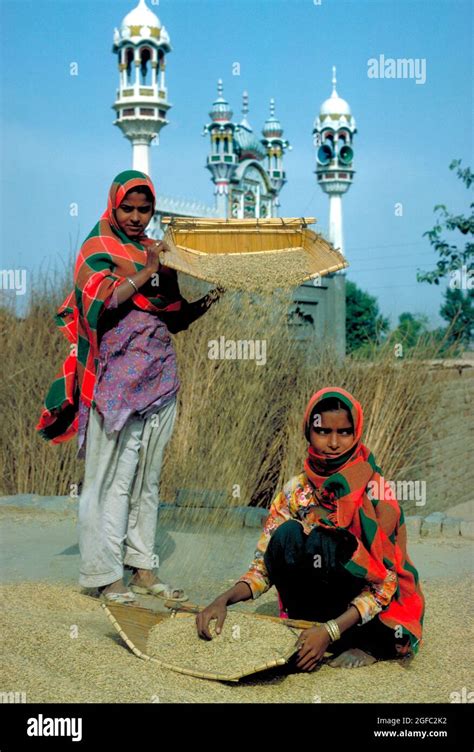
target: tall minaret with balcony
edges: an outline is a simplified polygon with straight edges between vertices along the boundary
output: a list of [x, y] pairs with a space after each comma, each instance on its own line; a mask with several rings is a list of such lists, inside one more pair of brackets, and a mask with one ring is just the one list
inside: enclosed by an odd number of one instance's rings
[[342, 213], [342, 195], [347, 192], [352, 183], [354, 172], [352, 165], [354, 154], [352, 146], [353, 136], [356, 132], [356, 124], [349, 105], [344, 99], [340, 98], [336, 90], [336, 69], [333, 65], [333, 90], [331, 96], [322, 103], [319, 114], [315, 119], [313, 131], [314, 144], [317, 148], [316, 159], [316, 171], [317, 180], [323, 191], [329, 195], [329, 241], [344, 254], [344, 243]]
[[223, 96], [223, 81], [218, 79], [218, 95], [209, 113], [211, 120], [204, 128], [202, 135], [210, 135], [211, 151], [207, 158], [206, 166], [211, 173], [215, 186], [214, 190], [217, 215], [223, 218], [228, 217], [229, 185], [237, 161], [237, 157], [234, 151], [234, 135], [235, 125], [232, 121], [233, 113], [228, 102]]
[[280, 121], [275, 115], [275, 101], [272, 97], [270, 101], [270, 116], [265, 122], [262, 132], [263, 136], [262, 142], [266, 148], [267, 156], [267, 171], [276, 194], [274, 201], [274, 210], [273, 215], [278, 217], [279, 198], [279, 194], [283, 186], [287, 181], [285, 172], [283, 168], [283, 160], [284, 150], [292, 148], [287, 140], [283, 138], [283, 130]]
[[[354, 172], [352, 165], [354, 154], [352, 145], [353, 137], [356, 132], [356, 124], [348, 103], [338, 95], [336, 88], [336, 69], [333, 65], [332, 88], [331, 96], [322, 103], [319, 113], [314, 122], [313, 137], [316, 148], [316, 176], [318, 184], [329, 197], [329, 217], [328, 238], [335, 248], [345, 253], [342, 210], [342, 197], [348, 190], [352, 183]], [[323, 338], [333, 343], [336, 350], [342, 357], [345, 353], [346, 345], [345, 327], [346, 323], [346, 309], [345, 272], [341, 271], [327, 276], [323, 279], [321, 289], [315, 288], [316, 297], [325, 290], [324, 298], [318, 300], [319, 330], [323, 332]]]
[[[329, 195], [329, 223], [328, 240], [344, 254], [344, 245], [342, 211], [342, 195], [346, 193], [352, 183], [354, 172], [352, 167], [353, 157], [352, 139], [357, 130], [349, 104], [339, 96], [336, 90], [336, 70], [333, 66], [333, 90], [331, 96], [322, 103], [319, 113], [314, 122], [313, 137], [316, 148], [316, 178], [323, 191]], [[322, 278], [303, 283], [296, 292], [294, 318], [299, 327], [303, 339], [315, 337], [313, 348], [308, 348], [308, 352], [312, 352], [316, 361], [319, 356], [321, 343], [330, 345], [340, 357], [344, 357], [346, 348], [346, 310], [345, 273], [342, 271], [327, 275]]]
[[133, 168], [151, 175], [150, 154], [150, 145], [153, 140], [158, 140], [161, 128], [168, 123], [166, 116], [170, 108], [165, 81], [166, 54], [171, 51], [169, 35], [157, 16], [149, 9], [144, 0], [139, 0], [138, 4], [123, 20], [119, 29], [114, 30], [113, 52], [118, 55], [119, 83], [116, 100], [113, 106], [118, 116], [114, 123], [132, 143], [133, 157]]

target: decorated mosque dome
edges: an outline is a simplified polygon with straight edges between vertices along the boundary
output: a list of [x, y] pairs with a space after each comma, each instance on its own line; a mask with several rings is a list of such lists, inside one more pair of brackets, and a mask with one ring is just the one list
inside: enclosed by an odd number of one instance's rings
[[246, 129], [241, 129], [238, 125], [234, 136], [239, 152], [241, 159], [246, 158], [262, 160], [266, 155], [266, 149], [256, 135], [252, 132], [250, 132]]
[[212, 108], [209, 114], [212, 120], [218, 123], [226, 123], [232, 120], [233, 113], [227, 100], [223, 96], [223, 84], [222, 79], [218, 79], [218, 95], [216, 99], [213, 103]]
[[145, 0], [139, 0], [138, 5], [129, 12], [124, 18], [119, 28], [116, 32], [114, 41], [116, 45], [121, 40], [129, 40], [133, 42], [138, 42], [150, 38], [162, 44], [169, 44], [169, 36], [164, 26], [162, 26], [158, 17], [147, 5]]
[[346, 116], [349, 119], [352, 115], [350, 106], [347, 101], [340, 97], [339, 96], [336, 90], [336, 70], [333, 66], [333, 79], [332, 77], [333, 90], [331, 96], [322, 103], [319, 113], [320, 117], [325, 117], [338, 118], [342, 116]]
[[270, 117], [266, 120], [262, 131], [264, 136], [267, 138], [281, 137], [283, 133], [283, 129], [281, 124], [279, 120], [275, 115], [275, 100], [272, 98], [270, 101]]
[[243, 104], [242, 111], [244, 116], [240, 124], [236, 127], [234, 136], [238, 151], [239, 149], [240, 159], [254, 159], [261, 160], [265, 158], [266, 154], [266, 149], [253, 130], [247, 118], [249, 110], [249, 102], [248, 93], [244, 90], [243, 97]]

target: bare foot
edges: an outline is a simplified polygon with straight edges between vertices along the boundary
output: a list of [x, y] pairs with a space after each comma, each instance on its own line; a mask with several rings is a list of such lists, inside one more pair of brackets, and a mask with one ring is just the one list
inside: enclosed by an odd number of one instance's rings
[[343, 652], [327, 664], [333, 667], [338, 667], [351, 668], [372, 665], [377, 659], [358, 648], [352, 648]]

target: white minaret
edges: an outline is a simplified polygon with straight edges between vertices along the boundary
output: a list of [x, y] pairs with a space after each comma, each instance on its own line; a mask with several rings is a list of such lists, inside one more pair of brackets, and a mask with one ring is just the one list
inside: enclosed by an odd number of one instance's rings
[[157, 17], [147, 6], [145, 0], [139, 0], [138, 4], [123, 20], [119, 29], [114, 29], [114, 38], [113, 51], [118, 55], [119, 83], [116, 100], [113, 106], [118, 116], [114, 123], [132, 143], [133, 157], [133, 169], [139, 170], [150, 176], [151, 171], [150, 158], [150, 144], [155, 138], [158, 142], [160, 129], [168, 123], [166, 116], [171, 105], [168, 101], [165, 80], [165, 55], [172, 50], [168, 33]]
[[352, 168], [353, 155], [352, 139], [356, 131], [356, 124], [349, 105], [345, 100], [339, 97], [336, 90], [336, 69], [333, 65], [333, 90], [331, 96], [322, 103], [319, 114], [315, 119], [313, 132], [314, 143], [317, 148], [317, 161], [316, 172], [317, 180], [323, 191], [329, 195], [329, 241], [344, 254], [344, 245], [342, 211], [342, 195], [349, 189], [355, 172]]

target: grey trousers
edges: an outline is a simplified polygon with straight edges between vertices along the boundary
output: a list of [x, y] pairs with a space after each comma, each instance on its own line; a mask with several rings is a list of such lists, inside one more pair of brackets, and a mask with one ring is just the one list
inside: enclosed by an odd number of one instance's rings
[[155, 566], [154, 548], [159, 500], [159, 484], [164, 450], [172, 434], [176, 416], [176, 397], [150, 417], [129, 421], [121, 430], [106, 434], [103, 428], [103, 419], [95, 409], [91, 409], [88, 422], [84, 480], [79, 502], [78, 528], [80, 557], [80, 571], [79, 584], [87, 588], [104, 586], [122, 578], [124, 565], [152, 570]]

